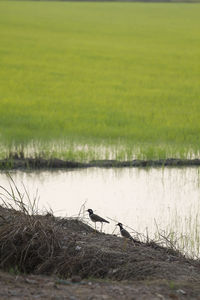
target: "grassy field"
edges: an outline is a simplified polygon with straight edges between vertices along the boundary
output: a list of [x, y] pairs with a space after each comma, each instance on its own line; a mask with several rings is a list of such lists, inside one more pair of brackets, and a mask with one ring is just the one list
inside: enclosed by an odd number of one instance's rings
[[166, 3], [138, 3], [22, 2], [0, 1], [0, 135], [2, 156], [9, 150], [22, 146], [26, 153], [51, 155], [80, 160], [99, 158], [107, 158], [128, 159], [134, 157], [153, 158], [173, 156], [178, 157], [186, 157], [199, 156], [200, 142], [200, 30], [200, 4]]

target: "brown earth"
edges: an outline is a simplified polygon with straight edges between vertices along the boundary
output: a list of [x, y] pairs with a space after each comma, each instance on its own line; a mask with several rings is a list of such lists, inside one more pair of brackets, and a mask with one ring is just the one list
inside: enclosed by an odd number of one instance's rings
[[1, 159], [0, 162], [0, 170], [23, 169], [68, 169], [81, 168], [100, 167], [107, 168], [138, 167], [173, 167], [200, 166], [200, 159], [178, 159], [170, 158], [166, 159], [150, 160], [134, 160], [128, 161], [106, 160], [98, 160], [82, 163], [84, 162], [72, 161], [68, 161], [60, 159], [54, 158], [50, 159], [38, 158], [26, 158], [21, 155], [16, 154], [12, 154], [9, 158]]
[[73, 300], [80, 299], [155, 299], [200, 299], [200, 261], [188, 259], [179, 252], [169, 248], [162, 247], [152, 241], [145, 243], [138, 241], [134, 242], [130, 241], [125, 242], [121, 237], [97, 232], [88, 225], [77, 219], [55, 218], [51, 213], [44, 216], [38, 215], [29, 215], [25, 209], [20, 212], [13, 209], [0, 207], [0, 299], [69, 299]]
[[53, 276], [29, 275], [14, 275], [0, 271], [0, 300], [14, 299], [12, 300], [39, 299], [66, 300], [77, 300], [81, 299], [88, 300], [107, 300], [111, 299], [122, 300], [163, 300], [168, 299], [173, 300], [180, 300], [184, 299], [193, 300], [200, 299], [200, 288], [197, 282], [192, 283], [177, 281], [174, 282], [163, 280], [136, 281], [124, 282], [92, 280], [83, 280], [76, 283], [72, 283], [71, 280], [60, 280]]

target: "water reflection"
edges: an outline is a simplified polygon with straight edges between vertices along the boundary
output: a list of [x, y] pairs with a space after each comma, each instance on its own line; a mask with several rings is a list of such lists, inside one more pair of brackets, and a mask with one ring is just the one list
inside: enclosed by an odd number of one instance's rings
[[[37, 189], [40, 197], [39, 206], [41, 210], [50, 208], [54, 211], [55, 215], [66, 216], [73, 216], [77, 215], [82, 204], [87, 200], [86, 207], [91, 208], [97, 213], [105, 218], [109, 217], [130, 226], [139, 232], [145, 233], [147, 227], [150, 236], [153, 236], [156, 230], [156, 224], [160, 229], [169, 230], [173, 230], [178, 233], [188, 234], [192, 236], [194, 229], [200, 232], [198, 218], [200, 194], [200, 183], [199, 168], [164, 168], [138, 169], [134, 168], [114, 169], [104, 169], [93, 168], [87, 169], [68, 171], [60, 171], [24, 172], [18, 171], [10, 173], [19, 189], [23, 190], [22, 185], [23, 183], [31, 195], [35, 194]], [[8, 179], [5, 173], [0, 173], [0, 181], [2, 186], [9, 188]], [[104, 226], [105, 232], [113, 232], [115, 222]]]

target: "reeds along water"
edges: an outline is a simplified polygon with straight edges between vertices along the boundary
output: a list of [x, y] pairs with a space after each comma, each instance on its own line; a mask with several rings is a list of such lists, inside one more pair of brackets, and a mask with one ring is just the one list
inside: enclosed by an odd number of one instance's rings
[[126, 142], [125, 140], [117, 139], [111, 142], [107, 141], [88, 139], [83, 139], [78, 141], [68, 138], [64, 138], [51, 141], [41, 141], [35, 140], [18, 143], [11, 143], [11, 144], [2, 142], [0, 146], [0, 159], [27, 158], [36, 158], [53, 159], [57, 158], [71, 161], [82, 162], [84, 163], [96, 160], [106, 160], [129, 161], [136, 159], [141, 160], [163, 160], [171, 158], [178, 159], [190, 159], [199, 158], [200, 156], [199, 150], [194, 147], [186, 145], [182, 145], [181, 148], [175, 144], [158, 144], [135, 142]]

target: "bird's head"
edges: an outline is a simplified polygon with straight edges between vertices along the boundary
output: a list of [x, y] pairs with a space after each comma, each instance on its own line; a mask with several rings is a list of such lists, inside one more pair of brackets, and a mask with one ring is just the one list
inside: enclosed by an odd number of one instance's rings
[[86, 210], [90, 213], [88, 214], [93, 214], [93, 210], [91, 209]]
[[118, 223], [118, 224], [115, 225], [121, 227], [123, 226], [122, 223]]

